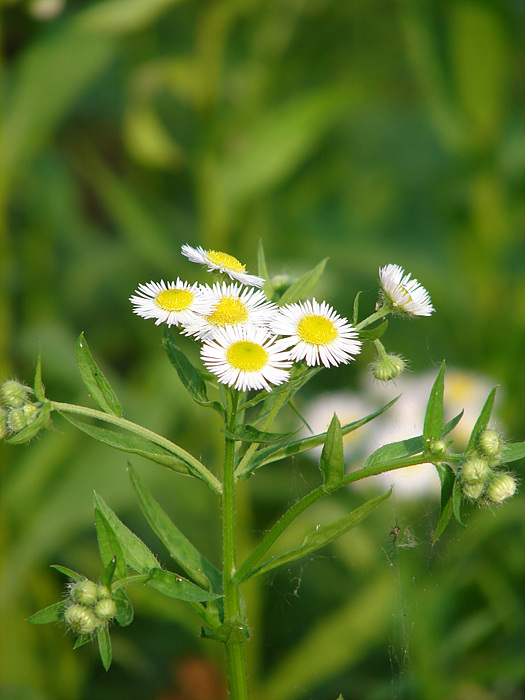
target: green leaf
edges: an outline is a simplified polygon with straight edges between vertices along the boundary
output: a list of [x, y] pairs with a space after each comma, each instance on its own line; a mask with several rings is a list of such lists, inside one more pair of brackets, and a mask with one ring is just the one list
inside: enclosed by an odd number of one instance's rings
[[65, 605], [65, 601], [59, 601], [31, 615], [26, 621], [32, 624], [37, 625], [49, 624], [50, 623], [59, 622], [61, 618], [61, 613]]
[[285, 433], [277, 433], [261, 431], [251, 425], [238, 425], [233, 432], [226, 429], [220, 429], [228, 438], [238, 441], [254, 443], [272, 443], [281, 442], [289, 438], [298, 432], [298, 430]]
[[270, 281], [270, 277], [267, 268], [264, 251], [262, 239], [260, 239], [258, 245], [257, 257], [258, 265], [258, 275], [264, 279], [265, 281], [263, 288], [263, 290], [268, 299], [271, 299], [274, 293], [273, 287]]
[[[324, 443], [327, 433], [325, 432], [313, 436], [290, 442], [280, 446], [270, 446], [256, 452], [248, 464], [243, 467], [242, 472], [235, 473], [237, 477], [246, 478], [263, 465], [268, 464], [318, 446]], [[372, 420], [386, 411], [400, 398], [396, 397], [383, 407], [363, 418], [357, 421], [342, 426], [341, 430], [343, 436], [349, 434]]]
[[153, 22], [173, 5], [178, 4], [182, 0], [103, 0], [91, 6], [77, 17], [79, 28], [97, 33], [109, 33], [118, 35], [140, 30]]
[[86, 340], [83, 333], [78, 337], [76, 349], [77, 364], [85, 386], [93, 399], [101, 409], [107, 413], [122, 417], [122, 408], [116, 396], [104, 375], [93, 359]]
[[116, 570], [119, 578], [125, 578], [127, 574], [125, 559], [117, 537], [113, 531], [109, 523], [101, 511], [95, 506], [95, 524], [100, 555], [103, 563], [105, 567], [109, 566], [114, 559], [116, 563]]
[[100, 655], [102, 663], [106, 671], [108, 671], [110, 667], [112, 659], [112, 655], [111, 642], [109, 632], [107, 626], [104, 626], [97, 629], [97, 635], [99, 650]]
[[42, 381], [42, 374], [41, 351], [40, 347], [36, 364], [34, 382], [34, 390], [36, 398], [41, 402], [44, 403], [46, 402], [45, 392], [44, 387]]
[[89, 634], [85, 634], [87, 635], [82, 635], [77, 638], [73, 646], [73, 649], [76, 649], [89, 643], [93, 640], [93, 636]]
[[198, 371], [180, 349], [176, 341], [174, 334], [169, 327], [164, 324], [162, 338], [162, 343], [165, 350], [171, 363], [176, 370], [180, 380], [195, 402], [204, 407], [211, 407], [223, 414], [225, 409], [217, 402], [209, 401], [207, 394], [206, 385], [202, 377]]
[[150, 572], [150, 577], [147, 583], [167, 597], [173, 598], [189, 602], [201, 602], [219, 599], [221, 595], [203, 589], [178, 575], [160, 568], [153, 568]]
[[91, 437], [116, 449], [129, 453], [136, 454], [140, 456], [162, 465], [176, 472], [186, 475], [194, 473], [185, 461], [175, 456], [165, 449], [148, 440], [132, 434], [128, 434], [124, 435], [108, 429], [95, 426], [88, 424], [60, 411], [59, 412], [63, 417], [76, 427]]
[[133, 487], [138, 497], [141, 509], [151, 527], [166, 547], [172, 557], [183, 570], [200, 585], [205, 588], [210, 588], [216, 592], [222, 592], [222, 581], [220, 572], [204, 557], [176, 526], [154, 498], [130, 463], [128, 469]]
[[461, 488], [458, 479], [456, 478], [453, 485], [452, 492], [452, 500], [453, 512], [456, 520], [460, 525], [465, 526], [461, 519], [461, 495], [462, 497]]
[[5, 442], [12, 445], [21, 444], [29, 441], [39, 433], [44, 428], [48, 426], [51, 412], [51, 403], [47, 401], [41, 408], [36, 418], [31, 423], [21, 430], [10, 437], [5, 439]]
[[224, 622], [220, 627], [213, 629], [203, 627], [201, 630], [201, 636], [204, 638], [216, 640], [225, 643], [243, 643], [250, 639], [250, 633], [244, 621], [240, 619], [236, 619], [232, 618]]
[[117, 563], [117, 559], [115, 555], [106, 566], [101, 576], [100, 580], [101, 584], [110, 588], [113, 580], [116, 568]]
[[386, 331], [388, 327], [388, 320], [384, 320], [381, 324], [371, 329], [366, 329], [359, 331], [359, 335], [360, 339], [364, 339], [372, 341], [380, 338]]
[[480, 432], [486, 428], [490, 419], [494, 404], [496, 392], [496, 387], [490, 393], [475, 424], [471, 433], [467, 447], [465, 451], [466, 453], [475, 449]]
[[315, 287], [322, 275], [324, 271], [328, 258], [325, 258], [313, 269], [306, 273], [290, 286], [281, 297], [278, 302], [279, 306], [296, 302], [306, 298]]
[[307, 535], [301, 546], [295, 549], [275, 557], [256, 568], [243, 579], [245, 580], [251, 576], [265, 573], [278, 567], [296, 560], [312, 553], [318, 549], [325, 546], [345, 533], [354, 527], [370, 514], [378, 505], [390, 496], [392, 492], [392, 488], [387, 492], [369, 501], [355, 510], [331, 524], [319, 527], [313, 532]]
[[464, 415], [464, 410], [460, 410], [462, 411], [449, 421], [447, 423], [443, 428], [443, 432], [441, 437], [444, 437], [450, 433], [456, 426]]
[[323, 476], [324, 488], [328, 492], [339, 487], [344, 475], [344, 465], [343, 436], [340, 423], [335, 412], [328, 429], [320, 460], [320, 465]]
[[117, 610], [115, 618], [121, 627], [126, 627], [133, 621], [134, 615], [133, 607], [129, 598], [125, 590], [119, 589], [112, 595], [113, 599], [117, 606]]
[[449, 522], [453, 513], [453, 503], [452, 494], [454, 487], [456, 476], [454, 472], [450, 466], [446, 464], [438, 464], [436, 467], [441, 483], [440, 512], [440, 517], [436, 526], [432, 539], [432, 544], [435, 544], [441, 536]]
[[353, 325], [356, 326], [358, 322], [359, 314], [359, 300], [362, 293], [361, 291], [358, 291], [354, 300], [353, 307]]
[[79, 582], [85, 580], [87, 578], [71, 569], [60, 565], [51, 565], [51, 569], [52, 568], [58, 571], [68, 577], [75, 582]]
[[[271, 392], [265, 391], [261, 391], [252, 398], [239, 406], [239, 411], [248, 409], [258, 404], [263, 401], [268, 401], [268, 403], [280, 396], [280, 394], [287, 392], [292, 396], [312, 378], [322, 370], [322, 367], [306, 367], [301, 365], [295, 364], [291, 370], [290, 380], [275, 388]], [[258, 419], [262, 417], [258, 415]]]
[[525, 458], [525, 442], [517, 443], [507, 444], [503, 446], [501, 453], [500, 462], [504, 464], [519, 460]]
[[364, 465], [364, 468], [370, 467], [380, 463], [387, 462], [417, 454], [423, 452], [424, 444], [422, 435], [415, 437], [392, 443], [382, 446], [369, 456]]
[[[121, 548], [124, 559], [128, 566], [139, 573], [147, 573], [152, 569], [160, 566], [156, 558], [146, 545], [122, 523], [113, 511], [109, 508], [101, 497], [95, 493], [94, 498], [95, 508], [101, 512], [115, 535]], [[119, 565], [117, 555], [117, 566]]]
[[423, 430], [423, 436], [426, 449], [429, 450], [431, 441], [435, 441], [441, 438], [443, 431], [443, 402], [444, 384], [445, 362], [443, 361], [430, 393], [425, 416]]

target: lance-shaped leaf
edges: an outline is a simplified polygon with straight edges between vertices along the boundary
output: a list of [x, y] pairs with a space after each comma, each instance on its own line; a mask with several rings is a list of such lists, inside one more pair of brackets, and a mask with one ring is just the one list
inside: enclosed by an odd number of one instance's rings
[[359, 331], [359, 338], [372, 341], [380, 338], [386, 332], [388, 325], [388, 321], [386, 320], [377, 326], [371, 329], [366, 329]]
[[[95, 509], [98, 509], [102, 514], [116, 537], [120, 546], [125, 563], [131, 568], [139, 573], [147, 573], [152, 569], [160, 566], [155, 556], [141, 540], [125, 526], [99, 495], [95, 493], [94, 498]], [[117, 567], [118, 565], [118, 554], [117, 556]], [[111, 558], [115, 555], [112, 553]]]
[[[323, 444], [326, 438], [327, 432], [312, 436], [283, 444], [285, 445], [270, 446], [256, 452], [253, 457], [240, 471], [236, 472], [236, 476], [242, 478], [246, 478], [263, 465], [268, 464], [318, 446]], [[363, 418], [357, 421], [343, 425], [341, 431], [343, 436], [349, 434], [372, 420], [386, 411], [400, 398], [398, 396], [383, 407]]]
[[150, 577], [147, 583], [167, 597], [173, 598], [189, 602], [201, 602], [218, 599], [221, 595], [203, 589], [178, 575], [160, 568], [155, 568], [150, 571]]
[[464, 415], [464, 410], [460, 410], [462, 411], [444, 425], [443, 432], [441, 437], [444, 437], [450, 433], [456, 426]]
[[171, 363], [177, 372], [180, 380], [195, 402], [202, 406], [208, 407], [212, 407], [222, 413], [225, 411], [219, 402], [213, 402], [208, 399], [206, 385], [201, 375], [182, 351], [179, 347], [172, 331], [168, 326], [164, 325], [162, 337], [162, 343], [165, 350]]
[[117, 559], [115, 555], [111, 560], [106, 566], [101, 576], [100, 582], [102, 586], [106, 586], [110, 588], [115, 574], [117, 563]]
[[281, 306], [299, 301], [306, 298], [315, 287], [316, 286], [324, 271], [328, 258], [325, 258], [314, 268], [303, 275], [286, 290], [277, 303]]
[[42, 381], [42, 374], [41, 353], [41, 349], [40, 347], [36, 364], [34, 382], [34, 390], [36, 398], [41, 402], [44, 403], [46, 400], [44, 388]]
[[6, 443], [15, 445], [24, 443], [29, 441], [39, 433], [44, 428], [48, 426], [51, 412], [51, 405], [48, 401], [40, 408], [37, 416], [31, 423], [21, 430], [10, 437], [5, 439]]
[[128, 626], [133, 621], [134, 615], [133, 607], [129, 598], [125, 590], [123, 589], [119, 589], [112, 595], [113, 599], [117, 606], [117, 611], [115, 615], [115, 618], [120, 626], [123, 627]]
[[490, 419], [494, 404], [496, 392], [496, 387], [490, 393], [475, 424], [471, 433], [467, 447], [465, 452], [469, 452], [475, 449], [479, 435], [487, 426]]
[[423, 452], [424, 442], [422, 436], [417, 436], [385, 445], [379, 448], [367, 458], [363, 468], [368, 468], [380, 463], [389, 462], [398, 459], [411, 456]]
[[453, 493], [456, 476], [450, 465], [445, 464], [436, 465], [441, 484], [440, 511], [440, 516], [433, 535], [432, 544], [436, 543], [444, 531], [452, 516], [454, 508], [452, 495]]
[[62, 612], [65, 605], [65, 601], [59, 601], [35, 613], [28, 618], [27, 617], [27, 622], [36, 625], [40, 625], [52, 623], [60, 621], [62, 617]]
[[117, 574], [119, 578], [125, 578], [127, 574], [125, 559], [117, 537], [106, 518], [99, 508], [95, 508], [95, 525], [99, 550], [102, 561], [107, 568], [114, 560]]
[[138, 497], [140, 506], [151, 527], [166, 547], [172, 557], [183, 570], [201, 586], [217, 592], [222, 592], [222, 581], [220, 572], [205, 558], [177, 527], [153, 497], [130, 463], [128, 468], [133, 487]]
[[111, 665], [112, 657], [112, 653], [111, 642], [109, 632], [107, 626], [104, 626], [97, 629], [97, 636], [100, 656], [104, 668], [107, 672]]
[[97, 427], [75, 418], [70, 415], [60, 412], [62, 416], [76, 427], [91, 437], [116, 449], [141, 456], [175, 471], [186, 475], [194, 473], [185, 461], [170, 453], [169, 451], [150, 441], [132, 434], [123, 434], [104, 428]]
[[358, 291], [354, 300], [353, 307], [353, 326], [357, 325], [359, 316], [359, 303], [360, 297], [362, 293], [361, 291]]
[[88, 345], [83, 333], [78, 337], [76, 348], [77, 364], [84, 384], [93, 399], [102, 410], [108, 413], [121, 417], [122, 415], [122, 408], [119, 401], [106, 378], [95, 362], [92, 356]]
[[244, 621], [241, 619], [232, 618], [225, 621], [220, 627], [212, 629], [205, 627], [201, 628], [201, 635], [203, 638], [212, 639], [226, 643], [243, 643], [250, 639], [250, 633]]
[[517, 443], [507, 444], [503, 446], [500, 459], [501, 463], [508, 463], [519, 460], [525, 458], [525, 442]]
[[297, 430], [285, 433], [278, 433], [262, 431], [251, 425], [239, 425], [232, 431], [225, 429], [220, 430], [230, 439], [243, 442], [258, 443], [272, 443], [281, 442], [291, 437], [299, 431]]
[[423, 429], [423, 437], [427, 451], [430, 449], [431, 441], [435, 441], [441, 438], [443, 431], [443, 403], [444, 383], [445, 363], [443, 360], [438, 375], [432, 387], [427, 405]]
[[77, 572], [67, 567], [59, 565], [51, 565], [51, 568], [55, 569], [69, 578], [75, 582], [79, 582], [87, 579]]
[[255, 575], [263, 574], [285, 564], [289, 563], [312, 553], [325, 546], [353, 528], [371, 513], [377, 506], [391, 495], [392, 488], [388, 492], [367, 502], [347, 515], [331, 524], [320, 527], [308, 535], [300, 547], [275, 557], [252, 570], [243, 580]]
[[323, 476], [324, 486], [325, 490], [329, 492], [339, 487], [342, 481], [344, 474], [344, 465], [343, 436], [339, 419], [335, 413], [334, 414], [328, 429], [320, 460], [320, 465]]
[[[289, 381], [279, 386], [274, 388], [269, 392], [265, 390], [258, 393], [251, 399], [242, 404], [238, 410], [245, 410], [258, 404], [262, 401], [268, 401], [268, 405], [273, 400], [278, 400], [281, 394], [286, 393], [291, 397], [314, 376], [323, 369], [320, 367], [305, 367], [296, 364], [292, 367]], [[272, 409], [269, 405], [264, 412], [268, 412]], [[257, 418], [259, 419], [263, 417], [261, 413]]]
[[258, 270], [258, 275], [265, 280], [263, 290], [268, 299], [272, 298], [274, 291], [273, 287], [270, 282], [270, 277], [267, 268], [263, 245], [261, 238], [259, 241], [257, 254]]

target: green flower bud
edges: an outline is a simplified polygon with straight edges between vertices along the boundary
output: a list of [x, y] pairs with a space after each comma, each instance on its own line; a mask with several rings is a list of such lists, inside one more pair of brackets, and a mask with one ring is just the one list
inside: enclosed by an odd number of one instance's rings
[[440, 440], [430, 440], [430, 449], [431, 453], [437, 455], [441, 455], [445, 453], [447, 448], [447, 442]]
[[487, 490], [487, 495], [490, 501], [494, 503], [499, 503], [514, 495], [517, 486], [515, 478], [508, 474], [496, 474], [491, 480]]
[[487, 457], [493, 459], [499, 457], [502, 447], [502, 440], [500, 435], [493, 429], [485, 429], [480, 434], [478, 440], [478, 446], [481, 453]]
[[97, 597], [98, 588], [97, 584], [89, 580], [84, 580], [74, 584], [71, 588], [70, 595], [75, 602], [85, 606], [90, 606], [97, 602], [98, 596]]
[[64, 619], [67, 625], [75, 634], [82, 635], [92, 634], [99, 624], [99, 621], [90, 609], [78, 604], [74, 604], [65, 609], [64, 615]]
[[471, 500], [475, 500], [479, 499], [483, 492], [485, 486], [483, 481], [472, 481], [463, 483], [462, 488], [462, 492], [465, 497]]
[[111, 595], [111, 591], [109, 587], [104, 585], [98, 585], [97, 588], [97, 596], [98, 600], [102, 600], [110, 597]]
[[461, 477], [464, 482], [469, 482], [484, 481], [490, 473], [490, 468], [488, 462], [484, 459], [480, 457], [472, 457], [464, 463], [461, 469]]
[[14, 408], [8, 413], [7, 422], [7, 426], [9, 430], [16, 433], [20, 431], [27, 426], [27, 417], [24, 412], [22, 408]]
[[37, 418], [39, 411], [39, 406], [31, 403], [26, 403], [23, 408], [23, 412], [27, 419], [27, 426], [31, 423]]
[[5, 405], [12, 408], [21, 408], [27, 400], [27, 397], [30, 390], [28, 387], [14, 380], [6, 380], [0, 387], [0, 396]]
[[0, 406], [0, 440], [6, 437], [8, 430], [7, 419], [7, 415], [6, 411], [2, 408]]
[[101, 621], [106, 622], [113, 618], [117, 611], [117, 606], [115, 602], [112, 598], [106, 598], [98, 601], [94, 607], [95, 614]]
[[376, 361], [371, 364], [371, 370], [374, 378], [382, 382], [386, 382], [396, 378], [404, 371], [406, 364], [404, 360], [401, 357], [394, 354], [388, 354], [384, 353]]

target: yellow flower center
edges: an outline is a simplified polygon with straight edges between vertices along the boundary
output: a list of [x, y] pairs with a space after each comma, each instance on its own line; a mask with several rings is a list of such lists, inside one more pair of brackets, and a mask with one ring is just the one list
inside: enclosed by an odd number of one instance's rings
[[215, 326], [221, 327], [225, 325], [233, 325], [239, 323], [245, 323], [248, 319], [248, 310], [244, 303], [237, 298], [233, 297], [222, 297], [213, 312], [206, 317], [209, 323]]
[[194, 295], [191, 291], [182, 289], [168, 289], [160, 292], [156, 295], [155, 300], [156, 304], [165, 310], [171, 312], [182, 311], [188, 308], [192, 303], [194, 299]]
[[207, 253], [207, 257], [212, 264], [223, 267], [234, 272], [245, 272], [246, 266], [241, 264], [236, 258], [228, 254], [212, 250], [208, 250]]
[[335, 340], [338, 336], [338, 332], [334, 325], [331, 321], [320, 315], [309, 315], [302, 318], [299, 323], [297, 328], [298, 334], [302, 340], [308, 343], [316, 345], [325, 345]]
[[236, 369], [247, 371], [256, 371], [260, 370], [267, 364], [269, 356], [267, 351], [259, 344], [249, 341], [238, 341], [233, 343], [227, 350], [226, 354], [226, 358], [229, 364]]
[[[396, 287], [396, 291], [398, 291], [401, 295], [405, 297], [405, 298], [401, 304], [402, 305], [407, 303], [413, 301], [413, 299], [411, 295], [407, 289], [403, 286], [403, 285], [399, 284]], [[394, 306], [400, 305], [394, 301], [393, 300]]]

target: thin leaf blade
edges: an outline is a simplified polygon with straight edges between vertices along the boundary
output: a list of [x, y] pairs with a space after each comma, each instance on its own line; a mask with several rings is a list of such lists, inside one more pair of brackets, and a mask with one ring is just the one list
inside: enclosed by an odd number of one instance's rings
[[147, 583], [165, 596], [188, 602], [202, 602], [219, 599], [221, 595], [203, 589], [180, 576], [168, 571], [159, 568], [155, 568], [150, 571], [150, 577]]
[[76, 352], [78, 368], [85, 386], [93, 399], [102, 410], [106, 412], [122, 418], [122, 408], [117, 397], [106, 378], [96, 363], [93, 358], [86, 340], [82, 332], [77, 341]]
[[34, 625], [40, 625], [59, 622], [61, 618], [61, 612], [63, 611], [65, 603], [64, 601], [59, 601], [31, 615], [26, 621]]
[[344, 464], [343, 435], [340, 422], [335, 412], [328, 429], [320, 460], [320, 465], [323, 477], [324, 487], [327, 492], [331, 491], [339, 487], [342, 481], [344, 474]]
[[111, 665], [112, 657], [112, 653], [111, 642], [109, 632], [107, 626], [97, 628], [97, 635], [99, 651], [102, 663], [105, 670], [108, 671]]
[[430, 393], [424, 420], [423, 431], [423, 437], [427, 451], [430, 448], [431, 441], [435, 441], [441, 438], [443, 431], [443, 404], [444, 384], [445, 362], [443, 361]]
[[281, 306], [293, 303], [303, 299], [307, 297], [317, 284], [323, 273], [329, 258], [325, 258], [314, 268], [303, 275], [286, 290], [277, 303]]

